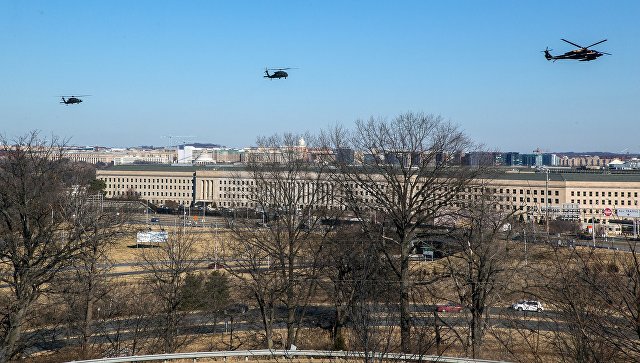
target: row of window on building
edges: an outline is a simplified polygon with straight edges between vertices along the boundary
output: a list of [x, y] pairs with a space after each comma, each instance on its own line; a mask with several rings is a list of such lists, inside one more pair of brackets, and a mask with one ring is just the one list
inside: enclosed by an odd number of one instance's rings
[[186, 198], [191, 196], [191, 193], [166, 192], [144, 192], [146, 191], [139, 192], [129, 189], [131, 190], [120, 191], [122, 190], [112, 191], [106, 191], [106, 196], [114, 198], [125, 196], [130, 196], [137, 195], [140, 197], [175, 197]]
[[[618, 197], [618, 191], [610, 192], [612, 191], [600, 191], [602, 192], [596, 191], [588, 191], [588, 195], [589, 197], [593, 196], [594, 192], [596, 197], [600, 196], [604, 197], [606, 192], [606, 196], [611, 197], [613, 192], [613, 197]], [[575, 195], [574, 195], [574, 191], [571, 191], [570, 194], [571, 196], [587, 196], [587, 191], [582, 191], [582, 195], [581, 195], [581, 191], [575, 191]], [[626, 194], [627, 194], [627, 198], [631, 198], [632, 192], [627, 191]], [[633, 197], [635, 198], [639, 197], [637, 192], [633, 192]], [[620, 197], [624, 197], [625, 192], [621, 191], [620, 193]]]
[[124, 177], [120, 178], [112, 177], [102, 178], [107, 184], [112, 183], [147, 183], [170, 184], [188, 184], [192, 183], [192, 178], [134, 178]]

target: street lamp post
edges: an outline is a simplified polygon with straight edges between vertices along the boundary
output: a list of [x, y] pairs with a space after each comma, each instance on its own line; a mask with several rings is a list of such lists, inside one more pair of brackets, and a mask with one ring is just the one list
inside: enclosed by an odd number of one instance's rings
[[596, 246], [595, 225], [595, 215], [597, 215], [593, 212], [593, 208], [592, 210], [592, 239], [594, 249]]
[[525, 265], [527, 265], [527, 244], [526, 231], [527, 230], [523, 229], [524, 246], [525, 260]]
[[[635, 214], [633, 217], [633, 239], [639, 238], [638, 237], [638, 219], [637, 214]], [[637, 213], [638, 204], [638, 200], [636, 199], [634, 202], [634, 207], [635, 205], [636, 209], [634, 212], [635, 213]]]

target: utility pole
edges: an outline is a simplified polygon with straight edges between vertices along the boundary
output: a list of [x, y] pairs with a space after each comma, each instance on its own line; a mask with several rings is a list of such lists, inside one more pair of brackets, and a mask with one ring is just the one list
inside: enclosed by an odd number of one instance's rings
[[546, 234], [547, 242], [549, 242], [549, 194], [548, 190], [549, 178], [549, 169], [545, 168], [546, 177], [545, 186], [545, 220]]

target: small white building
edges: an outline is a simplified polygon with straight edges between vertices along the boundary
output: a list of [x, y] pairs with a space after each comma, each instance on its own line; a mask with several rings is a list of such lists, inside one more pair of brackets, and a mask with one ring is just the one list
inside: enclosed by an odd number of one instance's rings
[[624, 161], [617, 159], [612, 160], [608, 165], [609, 170], [610, 169], [617, 170], [629, 170], [640, 169], [640, 159], [636, 158], [633, 158], [628, 160]]

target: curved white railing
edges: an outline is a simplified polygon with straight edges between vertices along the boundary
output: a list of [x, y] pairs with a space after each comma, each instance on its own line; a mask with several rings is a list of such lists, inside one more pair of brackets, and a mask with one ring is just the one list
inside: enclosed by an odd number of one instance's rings
[[392, 353], [365, 352], [349, 351], [296, 350], [271, 350], [265, 349], [260, 350], [219, 351], [209, 352], [174, 353], [168, 354], [146, 355], [105, 358], [69, 362], [72, 363], [118, 363], [152, 361], [166, 361], [180, 359], [190, 359], [194, 361], [204, 358], [243, 358], [247, 360], [251, 358], [283, 357], [288, 358], [308, 357], [317, 358], [340, 358], [349, 359], [369, 357], [378, 360], [382, 359], [387, 360], [432, 362], [445, 363], [497, 363], [501, 361], [464, 358], [446, 357], [441, 356]]

